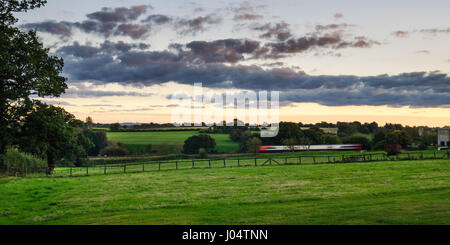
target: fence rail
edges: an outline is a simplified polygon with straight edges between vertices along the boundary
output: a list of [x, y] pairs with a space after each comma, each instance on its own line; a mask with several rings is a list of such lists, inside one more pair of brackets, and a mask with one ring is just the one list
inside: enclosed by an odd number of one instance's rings
[[[361, 162], [386, 161], [417, 160], [444, 159], [449, 159], [449, 152], [436, 152], [429, 154], [424, 154], [424, 152], [419, 152], [415, 153], [402, 153], [393, 156], [389, 156], [384, 153], [360, 154], [336, 155], [306, 155], [285, 157], [281, 156], [269, 157], [255, 157], [233, 158], [197, 159], [163, 160], [130, 163], [126, 162], [117, 164], [108, 164], [95, 166], [77, 167], [65, 167], [55, 168], [52, 173], [49, 173], [47, 168], [40, 169], [37, 173], [27, 175], [30, 177], [34, 176], [38, 177], [42, 176], [63, 177], [101, 175], [123, 173], [130, 173], [169, 170], [212, 168], [219, 168], [242, 167], [276, 165], [292, 165], [331, 164]], [[24, 173], [14, 174], [17, 176], [27, 176], [26, 170]]]

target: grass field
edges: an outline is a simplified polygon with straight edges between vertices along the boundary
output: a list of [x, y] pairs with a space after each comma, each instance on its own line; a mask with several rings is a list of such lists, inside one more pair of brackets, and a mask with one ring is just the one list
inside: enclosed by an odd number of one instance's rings
[[[133, 154], [138, 154], [145, 153], [147, 145], [150, 144], [158, 145], [167, 142], [171, 146], [172, 146], [176, 143], [180, 143], [183, 144], [185, 140], [191, 136], [198, 134], [198, 131], [163, 131], [159, 132], [107, 132], [107, 138], [114, 141], [124, 143], [126, 148]], [[229, 138], [228, 134], [210, 134], [216, 141], [216, 150], [219, 152], [226, 152], [224, 153], [234, 152], [238, 147], [238, 143], [234, 142]], [[174, 148], [170, 147], [170, 151], [171, 151]]]
[[450, 160], [428, 160], [422, 161], [379, 162], [315, 165], [303, 165], [202, 169], [121, 174], [71, 178], [0, 178], [0, 224], [450, 224]]

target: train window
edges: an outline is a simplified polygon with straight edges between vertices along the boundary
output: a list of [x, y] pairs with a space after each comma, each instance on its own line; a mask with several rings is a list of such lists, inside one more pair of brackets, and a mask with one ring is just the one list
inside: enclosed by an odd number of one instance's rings
[[443, 141], [442, 140], [440, 145], [442, 146], [445, 146], [445, 142]]

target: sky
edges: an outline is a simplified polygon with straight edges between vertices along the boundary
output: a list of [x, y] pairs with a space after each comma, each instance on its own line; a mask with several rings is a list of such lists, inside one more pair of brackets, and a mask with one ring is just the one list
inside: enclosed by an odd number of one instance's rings
[[410, 125], [444, 126], [450, 124], [450, 49], [448, 45], [450, 41], [450, 1], [415, 1], [411, 0], [387, 1], [328, 0], [310, 1], [289, 0], [267, 1], [139, 1], [107, 0], [87, 1], [49, 0], [45, 7], [17, 15], [20, 29], [37, 29], [38, 35], [51, 54], [62, 57], [65, 62], [63, 75], [68, 78], [69, 89], [60, 98], [43, 98], [45, 102], [61, 106], [81, 119], [91, 116], [95, 122], [107, 123], [118, 122], [170, 122], [172, 109], [178, 104], [170, 99], [176, 93], [192, 94], [194, 83], [202, 83], [204, 91], [221, 94], [263, 90], [280, 92], [280, 120], [306, 123], [348, 121], [375, 122], [382, 124], [389, 122]]

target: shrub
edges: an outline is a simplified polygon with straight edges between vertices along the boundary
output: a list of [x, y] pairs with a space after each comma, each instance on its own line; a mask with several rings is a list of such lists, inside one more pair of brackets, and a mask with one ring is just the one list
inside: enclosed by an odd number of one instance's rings
[[251, 153], [258, 153], [260, 151], [260, 147], [262, 143], [262, 141], [257, 137], [253, 137], [249, 139], [248, 139], [246, 143], [246, 147], [248, 152]]
[[152, 144], [148, 144], [146, 148], [146, 152], [150, 154], [154, 152], [153, 145]]
[[167, 142], [164, 142], [159, 145], [154, 146], [156, 147], [156, 152], [160, 155], [167, 155], [169, 152], [169, 146]]
[[200, 148], [204, 148], [207, 152], [211, 152], [216, 146], [216, 142], [215, 141], [211, 136], [205, 134], [201, 134], [199, 135], [195, 135], [188, 138], [184, 143], [183, 148], [183, 152], [186, 154], [198, 154]]
[[12, 174], [19, 173], [33, 173], [41, 171], [48, 166], [46, 161], [31, 154], [22, 152], [15, 148], [10, 148], [3, 157], [4, 163], [6, 167], [7, 172]]
[[128, 155], [128, 152], [124, 147], [122, 143], [116, 143], [112, 141], [108, 141], [108, 146], [107, 146], [100, 151], [100, 153], [103, 157], [104, 155], [108, 156], [121, 156]]
[[199, 157], [202, 158], [207, 158], [208, 156], [207, 150], [204, 148], [200, 148], [199, 151]]
[[323, 137], [324, 144], [338, 144], [342, 143], [342, 142], [339, 137], [335, 135], [325, 134]]
[[371, 148], [371, 141], [367, 138], [363, 136], [350, 136], [343, 139], [343, 141], [344, 144], [361, 144], [363, 149], [366, 150], [372, 149]]

